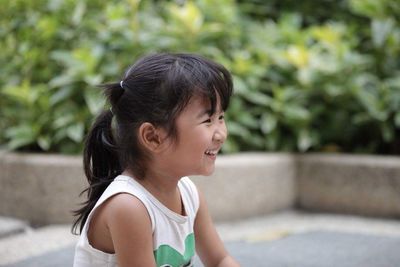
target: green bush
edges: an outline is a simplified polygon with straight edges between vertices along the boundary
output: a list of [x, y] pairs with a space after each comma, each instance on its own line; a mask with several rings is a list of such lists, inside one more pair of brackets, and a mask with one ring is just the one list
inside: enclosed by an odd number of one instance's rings
[[400, 150], [400, 28], [396, 15], [400, 14], [400, 3], [396, 0], [291, 1], [287, 0], [259, 1], [208, 0], [186, 1], [148, 1], [130, 0], [112, 1], [90, 0], [16, 0], [3, 2], [0, 8], [1, 71], [0, 76], [0, 143], [13, 150], [76, 153], [81, 152], [83, 139], [95, 114], [105, 107], [100, 91], [96, 85], [118, 79], [124, 69], [141, 55], [157, 51], [183, 51], [199, 53], [224, 64], [234, 74], [235, 94], [227, 117], [230, 136], [225, 146], [225, 152], [253, 150], [272, 151], [334, 151], [393, 154], [398, 154]]

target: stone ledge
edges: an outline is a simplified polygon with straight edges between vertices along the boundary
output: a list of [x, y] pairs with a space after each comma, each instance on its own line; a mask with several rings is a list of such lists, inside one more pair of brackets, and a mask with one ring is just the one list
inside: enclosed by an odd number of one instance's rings
[[297, 157], [298, 204], [303, 209], [319, 211], [347, 213], [352, 213], [362, 215], [392, 217], [400, 217], [400, 157], [381, 156], [351, 155], [332, 155], [310, 154]]
[[[217, 161], [216, 172], [210, 177], [193, 177], [194, 181], [205, 194], [211, 214], [216, 221], [233, 220], [262, 215], [277, 211], [298, 207], [309, 210], [396, 217], [400, 216], [400, 157], [313, 154], [297, 155], [281, 153], [243, 153], [243, 154], [220, 156]], [[79, 192], [83, 190], [86, 182], [82, 168], [82, 161], [80, 157], [53, 155], [41, 155], [6, 153], [0, 153], [0, 215], [22, 219], [34, 224], [69, 223], [73, 221], [71, 213], [84, 199], [79, 197]]]
[[[79, 193], [86, 187], [86, 181], [82, 168], [81, 158], [68, 156], [3, 153], [0, 157], [0, 180], [2, 185], [0, 189], [0, 215], [10, 216], [26, 220], [34, 224], [69, 223], [73, 221], [71, 210], [77, 209], [79, 203], [83, 202], [84, 198], [79, 198]], [[209, 204], [210, 213], [216, 221], [238, 219], [284, 209], [292, 208], [295, 197], [294, 172], [292, 156], [283, 154], [246, 154], [240, 155], [222, 156], [218, 158], [216, 172], [210, 177], [192, 177], [204, 193]], [[243, 202], [243, 196], [247, 198]]]
[[215, 220], [220, 221], [241, 219], [249, 217], [262, 215], [281, 210], [285, 210], [293, 207], [296, 197], [295, 172], [295, 166], [292, 155], [287, 154], [241, 154], [237, 155], [230, 155], [224, 156], [218, 159], [215, 173], [210, 177], [193, 177], [193, 180], [205, 195], [207, 200], [210, 211]]
[[81, 158], [77, 157], [54, 155], [41, 155], [5, 153], [0, 154], [0, 179], [1, 183], [0, 192], [0, 215], [22, 219], [35, 224], [62, 223], [71, 222], [72, 218], [71, 211], [77, 208], [78, 203], [82, 202], [84, 198], [79, 198], [79, 193], [85, 186], [84, 174], [83, 172]]

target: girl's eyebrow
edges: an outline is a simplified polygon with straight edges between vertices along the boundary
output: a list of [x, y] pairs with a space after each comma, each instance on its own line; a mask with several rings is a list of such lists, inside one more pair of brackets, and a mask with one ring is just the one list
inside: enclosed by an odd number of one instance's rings
[[[209, 110], [205, 110], [199, 113], [199, 114], [195, 117], [199, 119], [206, 115], [211, 116], [211, 114], [212, 110], [210, 108]], [[216, 113], [220, 113], [221, 114], [225, 112], [224, 110], [219, 110], [221, 111], [217, 111]]]
[[211, 114], [211, 110], [204, 110], [200, 112], [196, 117], [197, 118], [201, 118], [206, 115], [210, 115]]

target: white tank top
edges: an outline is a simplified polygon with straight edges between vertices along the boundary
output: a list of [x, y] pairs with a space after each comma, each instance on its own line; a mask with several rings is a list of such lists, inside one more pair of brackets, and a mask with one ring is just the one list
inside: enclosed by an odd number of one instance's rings
[[95, 210], [110, 197], [119, 193], [128, 193], [134, 195], [143, 203], [147, 210], [151, 220], [153, 236], [153, 249], [155, 260], [158, 266], [172, 267], [189, 266], [193, 266], [193, 257], [195, 253], [194, 226], [194, 221], [199, 205], [199, 197], [196, 187], [188, 177], [184, 177], [178, 182], [178, 186], [185, 211], [186, 217], [171, 211], [142, 186], [132, 178], [124, 175], [118, 175], [103, 193], [90, 213], [84, 226], [75, 250], [74, 267], [116, 267], [118, 266], [115, 254], [109, 254], [96, 249], [90, 245], [87, 236], [90, 221]]

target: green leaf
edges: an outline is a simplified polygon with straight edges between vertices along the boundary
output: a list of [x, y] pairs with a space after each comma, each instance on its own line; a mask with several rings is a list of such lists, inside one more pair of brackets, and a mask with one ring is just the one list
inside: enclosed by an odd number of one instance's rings
[[278, 122], [276, 117], [272, 114], [263, 114], [260, 121], [261, 125], [261, 131], [265, 134], [267, 134], [271, 132], [276, 129]]
[[84, 91], [84, 95], [85, 101], [92, 115], [97, 115], [104, 107], [106, 102], [100, 90], [96, 90], [93, 88], [88, 88], [88, 89]]
[[312, 138], [309, 131], [307, 129], [303, 129], [301, 130], [300, 130], [298, 138], [297, 143], [299, 150], [303, 152], [310, 148], [311, 147], [313, 142], [312, 143]]
[[51, 138], [48, 136], [40, 136], [38, 139], [38, 144], [41, 148], [42, 149], [45, 151], [49, 150], [51, 146]]
[[380, 0], [382, 1], [370, 0], [350, 0], [349, 4], [350, 4], [351, 9], [360, 14], [363, 15], [370, 17], [383, 17], [385, 14], [385, 7], [386, 1]]
[[71, 86], [62, 86], [62, 87], [55, 89], [55, 91], [50, 97], [50, 105], [53, 106], [54, 106], [59, 103], [64, 101], [70, 97], [72, 96], [74, 88]]
[[252, 91], [248, 91], [247, 93], [243, 95], [244, 98], [250, 102], [254, 104], [255, 104], [267, 107], [272, 103], [272, 101], [271, 97], [260, 92]]
[[86, 5], [84, 1], [80, 1], [76, 4], [75, 9], [73, 12], [71, 20], [74, 25], [79, 25], [81, 22], [84, 14], [86, 10]]
[[251, 113], [245, 112], [240, 112], [236, 118], [239, 123], [247, 128], [252, 129], [257, 129], [259, 125], [257, 120]]
[[53, 122], [53, 126], [57, 129], [59, 129], [65, 127], [73, 122], [74, 122], [75, 118], [73, 114], [69, 113], [65, 113], [60, 116], [56, 117], [56, 118]]
[[251, 135], [248, 129], [237, 123], [233, 121], [228, 121], [227, 124], [227, 128], [229, 132], [230, 135], [234, 136], [238, 136], [244, 139], [250, 138], [251, 136]]
[[83, 123], [77, 123], [73, 125], [72, 125], [67, 128], [67, 136], [74, 141], [78, 143], [81, 142], [82, 142], [84, 133], [84, 127]]
[[283, 114], [287, 120], [297, 123], [303, 122], [304, 123], [308, 121], [310, 117], [310, 112], [306, 109], [300, 106], [292, 105], [286, 105], [283, 110]]
[[33, 127], [29, 125], [25, 124], [23, 124], [13, 127], [12, 127], [6, 130], [5, 135], [5, 136], [11, 140], [8, 143], [8, 147], [13, 150], [23, 146], [35, 143], [36, 138], [37, 134], [37, 130]]
[[65, 73], [58, 76], [56, 76], [49, 81], [48, 85], [53, 88], [65, 86], [69, 85], [73, 83], [77, 80], [71, 73]]
[[394, 21], [390, 18], [383, 20], [373, 19], [371, 27], [373, 44], [378, 48], [382, 48], [387, 40], [390, 34], [393, 32], [394, 28]]

